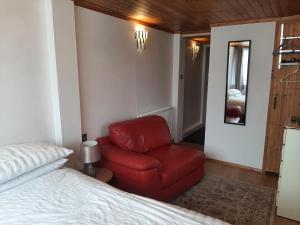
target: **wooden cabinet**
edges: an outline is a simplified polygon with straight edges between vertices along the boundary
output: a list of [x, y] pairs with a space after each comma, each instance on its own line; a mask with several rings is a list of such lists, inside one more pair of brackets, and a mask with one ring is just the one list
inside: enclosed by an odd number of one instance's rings
[[[266, 134], [265, 149], [263, 169], [264, 171], [269, 172], [279, 173], [281, 158], [281, 154], [283, 139], [284, 125], [290, 123], [292, 115], [300, 117], [300, 83], [281, 83], [280, 80], [288, 74], [296, 70], [298, 68], [294, 66], [283, 66], [279, 68], [280, 57], [276, 56], [273, 61], [272, 78], [271, 82], [269, 104], [267, 128]], [[300, 20], [289, 20], [287, 21], [283, 21], [277, 22], [274, 50], [282, 43], [280, 42], [282, 26], [284, 23], [283, 36], [299, 36], [300, 32]], [[300, 49], [300, 39], [288, 42], [290, 43]], [[283, 58], [292, 58], [294, 57], [299, 58], [300, 54], [294, 55], [289, 55], [288, 54], [280, 56]], [[297, 79], [300, 79], [299, 75]], [[296, 79], [295, 77], [290, 79]]]
[[280, 176], [278, 185], [277, 204], [277, 215], [280, 216], [295, 220], [300, 222], [300, 162], [299, 164], [300, 156], [300, 129], [296, 129], [286, 128], [284, 134], [284, 139], [282, 151], [282, 159], [280, 169]]

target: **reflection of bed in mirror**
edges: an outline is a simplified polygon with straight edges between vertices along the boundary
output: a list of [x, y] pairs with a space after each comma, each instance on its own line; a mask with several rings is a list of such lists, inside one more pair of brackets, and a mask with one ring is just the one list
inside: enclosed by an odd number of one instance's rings
[[246, 96], [242, 94], [239, 90], [233, 89], [231, 89], [228, 91], [233, 90], [238, 91], [238, 94], [233, 95], [228, 94], [228, 100], [227, 98], [228, 104], [227, 102], [227, 107], [240, 106], [241, 108], [241, 112], [244, 113], [245, 113], [245, 106]]
[[247, 94], [248, 86], [249, 61], [250, 59], [250, 49], [251, 41], [231, 41], [228, 43], [227, 74], [226, 88], [225, 109], [225, 113], [224, 122], [227, 123], [241, 125], [245, 125], [246, 123]]
[[229, 89], [227, 95], [227, 99], [226, 118], [226, 122], [233, 123], [242, 123], [244, 120], [245, 116], [245, 110], [246, 96], [242, 94], [243, 93], [239, 90], [235, 89]]

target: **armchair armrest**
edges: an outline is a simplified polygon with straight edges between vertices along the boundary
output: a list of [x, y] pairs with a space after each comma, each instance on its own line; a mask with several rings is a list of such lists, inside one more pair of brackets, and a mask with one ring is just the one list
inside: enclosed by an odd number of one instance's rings
[[150, 169], [157, 168], [159, 171], [161, 168], [161, 163], [156, 159], [150, 156], [145, 155], [140, 153], [131, 152], [131, 151], [124, 150], [116, 146], [109, 144], [105, 145], [101, 145], [101, 153], [103, 157], [113, 162], [128, 168], [130, 169], [142, 171]]

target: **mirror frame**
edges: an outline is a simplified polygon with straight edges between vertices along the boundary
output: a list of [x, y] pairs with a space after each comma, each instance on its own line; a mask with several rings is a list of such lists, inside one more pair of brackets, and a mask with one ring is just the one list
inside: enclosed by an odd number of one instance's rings
[[[250, 63], [251, 53], [251, 40], [238, 40], [236, 41], [228, 41], [227, 54], [227, 63], [226, 80], [225, 95], [225, 99], [224, 118], [224, 123], [227, 124], [243, 126], [246, 126], [246, 120], [247, 110], [248, 98], [249, 80]], [[235, 42], [249, 42], [249, 55], [248, 59], [247, 78], [247, 85], [245, 95], [245, 110], [244, 108], [245, 114], [244, 119], [244, 123], [237, 123], [227, 122], [226, 119], [226, 112], [228, 96], [228, 76], [229, 62], [230, 44]]]

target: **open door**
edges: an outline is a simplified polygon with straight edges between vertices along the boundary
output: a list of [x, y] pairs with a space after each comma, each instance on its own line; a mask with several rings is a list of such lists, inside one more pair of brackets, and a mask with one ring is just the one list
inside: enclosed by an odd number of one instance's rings
[[195, 144], [204, 145], [205, 135], [206, 108], [208, 76], [210, 44], [210, 38], [208, 35], [203, 37], [189, 37], [185, 38], [185, 50], [184, 52], [185, 56], [184, 81], [183, 102], [182, 106], [183, 116], [183, 124], [182, 129], [183, 137], [183, 141]]

